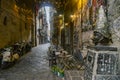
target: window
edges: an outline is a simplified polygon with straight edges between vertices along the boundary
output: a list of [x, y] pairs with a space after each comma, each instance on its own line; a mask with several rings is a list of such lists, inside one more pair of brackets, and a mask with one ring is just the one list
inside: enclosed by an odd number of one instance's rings
[[6, 25], [7, 25], [7, 16], [5, 16], [4, 19], [3, 24]]

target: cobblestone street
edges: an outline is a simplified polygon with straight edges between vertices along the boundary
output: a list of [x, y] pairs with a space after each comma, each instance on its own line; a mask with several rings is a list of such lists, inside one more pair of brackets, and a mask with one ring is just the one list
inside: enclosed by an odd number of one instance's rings
[[51, 72], [49, 68], [49, 66], [47, 58], [47, 54], [48, 46], [49, 48], [50, 44], [42, 44], [44, 45], [40, 45], [34, 48], [33, 48], [31, 52], [25, 55], [19, 60], [17, 64], [16, 64], [12, 67], [8, 69], [2, 70], [0, 72], [0, 80], [62, 80], [57, 78], [59, 77], [55, 77]]

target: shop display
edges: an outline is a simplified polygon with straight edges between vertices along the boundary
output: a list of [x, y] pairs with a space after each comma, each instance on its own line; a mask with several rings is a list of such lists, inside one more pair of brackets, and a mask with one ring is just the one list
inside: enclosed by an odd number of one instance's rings
[[84, 79], [87, 80], [119, 80], [120, 78], [120, 74], [118, 72], [118, 63], [119, 65], [118, 60], [119, 57], [117, 56], [119, 55], [117, 51], [117, 48], [113, 47], [102, 46], [98, 47], [100, 46], [96, 46], [91, 48], [88, 50], [87, 58], [85, 66], [85, 74]]
[[106, 45], [110, 43], [108, 42], [112, 42], [110, 38], [111, 36], [110, 31], [109, 33], [109, 28], [106, 15], [105, 12], [104, 6], [101, 5], [98, 12], [98, 16], [95, 29], [94, 32], [94, 37], [93, 42], [95, 45], [99, 44]]

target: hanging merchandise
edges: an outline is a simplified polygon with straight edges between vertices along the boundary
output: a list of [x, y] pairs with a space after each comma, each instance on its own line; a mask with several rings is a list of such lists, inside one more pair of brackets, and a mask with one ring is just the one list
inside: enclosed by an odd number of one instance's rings
[[92, 4], [95, 8], [97, 5], [97, 1], [96, 0], [92, 0]]
[[93, 7], [93, 20], [92, 18], [93, 22], [92, 26], [95, 27], [96, 22], [96, 18], [97, 8], [97, 1], [95, 0], [92, 1]]
[[38, 2], [35, 6], [36, 17], [38, 15], [39, 7], [39, 5]]
[[99, 9], [98, 17], [97, 21], [97, 25], [95, 31], [96, 31], [100, 33], [106, 37], [109, 37], [108, 30], [107, 20], [102, 4]]
[[100, 6], [104, 4], [104, 0], [97, 0], [98, 6]]
[[94, 32], [94, 37], [93, 41], [96, 46], [98, 43], [99, 43], [103, 45], [106, 45], [110, 43], [108, 42], [112, 42], [111, 39], [111, 34], [110, 36], [108, 25], [106, 16], [104, 10], [103, 6], [101, 5], [99, 9], [98, 16], [95, 29]]
[[88, 3], [87, 4], [89, 8], [92, 7], [92, 0], [88, 0]]

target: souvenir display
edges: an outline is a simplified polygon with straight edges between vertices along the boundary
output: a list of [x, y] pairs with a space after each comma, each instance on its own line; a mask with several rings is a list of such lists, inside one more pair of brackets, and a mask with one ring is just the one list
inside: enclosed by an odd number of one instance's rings
[[87, 59], [85, 65], [86, 63], [85, 70], [85, 74], [84, 79], [87, 80], [119, 80], [120, 78], [120, 76], [118, 72], [118, 63], [119, 65], [118, 60], [119, 56], [118, 58], [117, 48], [113, 47], [101, 46], [96, 46], [94, 47], [93, 47], [88, 50]]

